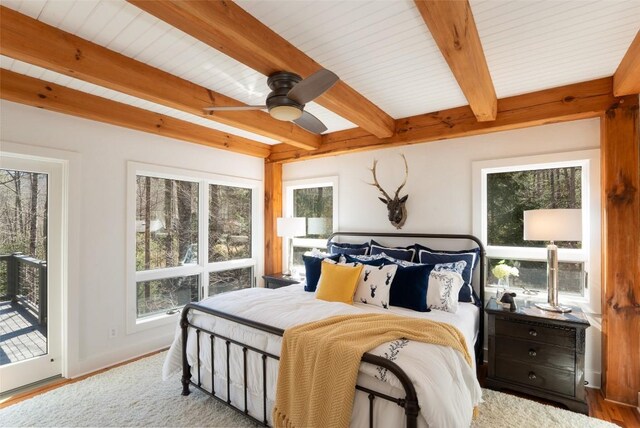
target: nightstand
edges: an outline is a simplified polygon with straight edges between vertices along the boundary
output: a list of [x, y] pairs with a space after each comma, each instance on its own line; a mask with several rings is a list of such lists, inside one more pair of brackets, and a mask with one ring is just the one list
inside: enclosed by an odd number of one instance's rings
[[578, 308], [572, 306], [572, 312], [563, 314], [544, 311], [535, 307], [533, 303], [525, 303], [517, 299], [518, 309], [514, 312], [502, 308], [493, 297], [485, 307], [488, 317], [488, 338], [489, 368], [486, 384], [490, 389], [509, 389], [561, 403], [567, 406], [571, 410], [587, 414], [588, 410], [586, 399], [584, 380], [585, 348], [585, 331], [590, 325], [583, 312]]
[[276, 274], [264, 275], [263, 274], [263, 278], [265, 282], [265, 288], [275, 289], [286, 286], [299, 283], [301, 281], [298, 279], [294, 279], [289, 276], [285, 276], [281, 273], [274, 273]]

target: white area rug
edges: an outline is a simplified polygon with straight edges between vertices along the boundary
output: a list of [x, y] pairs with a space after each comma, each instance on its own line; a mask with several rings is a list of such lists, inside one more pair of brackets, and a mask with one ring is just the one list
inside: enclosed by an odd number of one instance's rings
[[[123, 427], [127, 426], [222, 427], [247, 427], [255, 426], [252, 422], [197, 390], [186, 397], [180, 395], [181, 388], [178, 374], [168, 382], [161, 381], [161, 366], [166, 353], [161, 353], [112, 370], [76, 383], [67, 385], [6, 408], [0, 411], [0, 426], [104, 426]], [[485, 389], [483, 397], [486, 402], [481, 405], [478, 419], [473, 423], [473, 427], [533, 427], [537, 428], [560, 427], [617, 427], [612, 424], [585, 416], [509, 395]]]

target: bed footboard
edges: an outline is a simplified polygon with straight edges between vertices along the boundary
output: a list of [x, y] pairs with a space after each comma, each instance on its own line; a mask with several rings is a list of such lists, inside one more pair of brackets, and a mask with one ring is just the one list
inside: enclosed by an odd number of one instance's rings
[[[182, 311], [180, 324], [182, 331], [182, 364], [183, 368], [182, 383], [182, 395], [189, 395], [191, 385], [263, 426], [268, 426], [267, 413], [267, 358], [279, 361], [280, 357], [233, 339], [202, 328], [193, 324], [189, 320], [189, 314], [196, 311], [227, 320], [275, 335], [282, 337], [285, 330], [212, 309], [201, 306], [195, 303], [189, 303]], [[356, 390], [368, 394], [369, 410], [369, 427], [374, 427], [374, 400], [378, 398], [392, 402], [403, 408], [405, 413], [407, 428], [416, 428], [419, 409], [416, 391], [414, 386], [404, 371], [395, 363], [382, 357], [366, 353], [362, 356], [362, 362], [373, 364], [385, 368], [395, 375], [403, 386], [405, 396], [401, 398], [391, 396], [356, 384]], [[247, 352], [254, 352], [261, 355], [262, 367], [262, 400], [263, 416], [261, 420], [249, 414], [248, 408], [247, 385]], [[242, 407], [238, 407], [238, 403], [232, 403], [230, 391], [230, 346], [237, 346], [242, 349], [243, 361], [243, 370], [244, 400]], [[226, 401], [216, 395], [214, 377], [215, 370], [214, 363], [214, 343], [216, 338], [222, 340], [226, 348], [226, 370], [227, 375], [226, 390]], [[211, 391], [207, 391], [202, 385], [200, 365], [200, 334], [208, 334], [210, 341], [212, 359], [211, 376]], [[190, 328], [197, 336], [197, 351], [198, 379], [192, 380], [191, 369], [187, 357], [187, 340]]]

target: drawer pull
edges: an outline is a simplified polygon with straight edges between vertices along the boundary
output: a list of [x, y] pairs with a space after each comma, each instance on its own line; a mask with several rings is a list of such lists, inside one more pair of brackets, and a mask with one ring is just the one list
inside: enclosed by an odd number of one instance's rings
[[535, 380], [537, 377], [535, 373], [533, 372], [529, 372], [528, 377], [531, 380]]
[[529, 356], [531, 357], [535, 357], [537, 356], [537, 352], [533, 349], [530, 349], [528, 353]]
[[536, 337], [538, 333], [537, 332], [535, 329], [530, 329], [529, 331], [529, 335], [535, 337]]

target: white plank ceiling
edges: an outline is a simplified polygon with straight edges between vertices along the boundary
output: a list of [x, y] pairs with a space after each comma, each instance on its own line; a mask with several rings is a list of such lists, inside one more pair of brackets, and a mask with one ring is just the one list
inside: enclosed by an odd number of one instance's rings
[[[339, 77], [396, 119], [468, 104], [411, 0], [363, 1], [270, 1], [238, 0], [239, 5], [325, 67], [337, 73]], [[640, 1], [636, 0], [538, 0], [534, 1], [470, 0], [497, 94], [499, 98], [612, 75], [640, 26]], [[267, 94], [266, 77], [245, 66], [122, 0], [0, 0], [0, 4], [150, 65], [249, 104], [263, 104]], [[101, 96], [271, 144], [275, 141], [109, 90], [2, 57], [0, 66]], [[356, 126], [319, 105], [310, 102], [307, 109], [326, 124], [330, 132]]]

